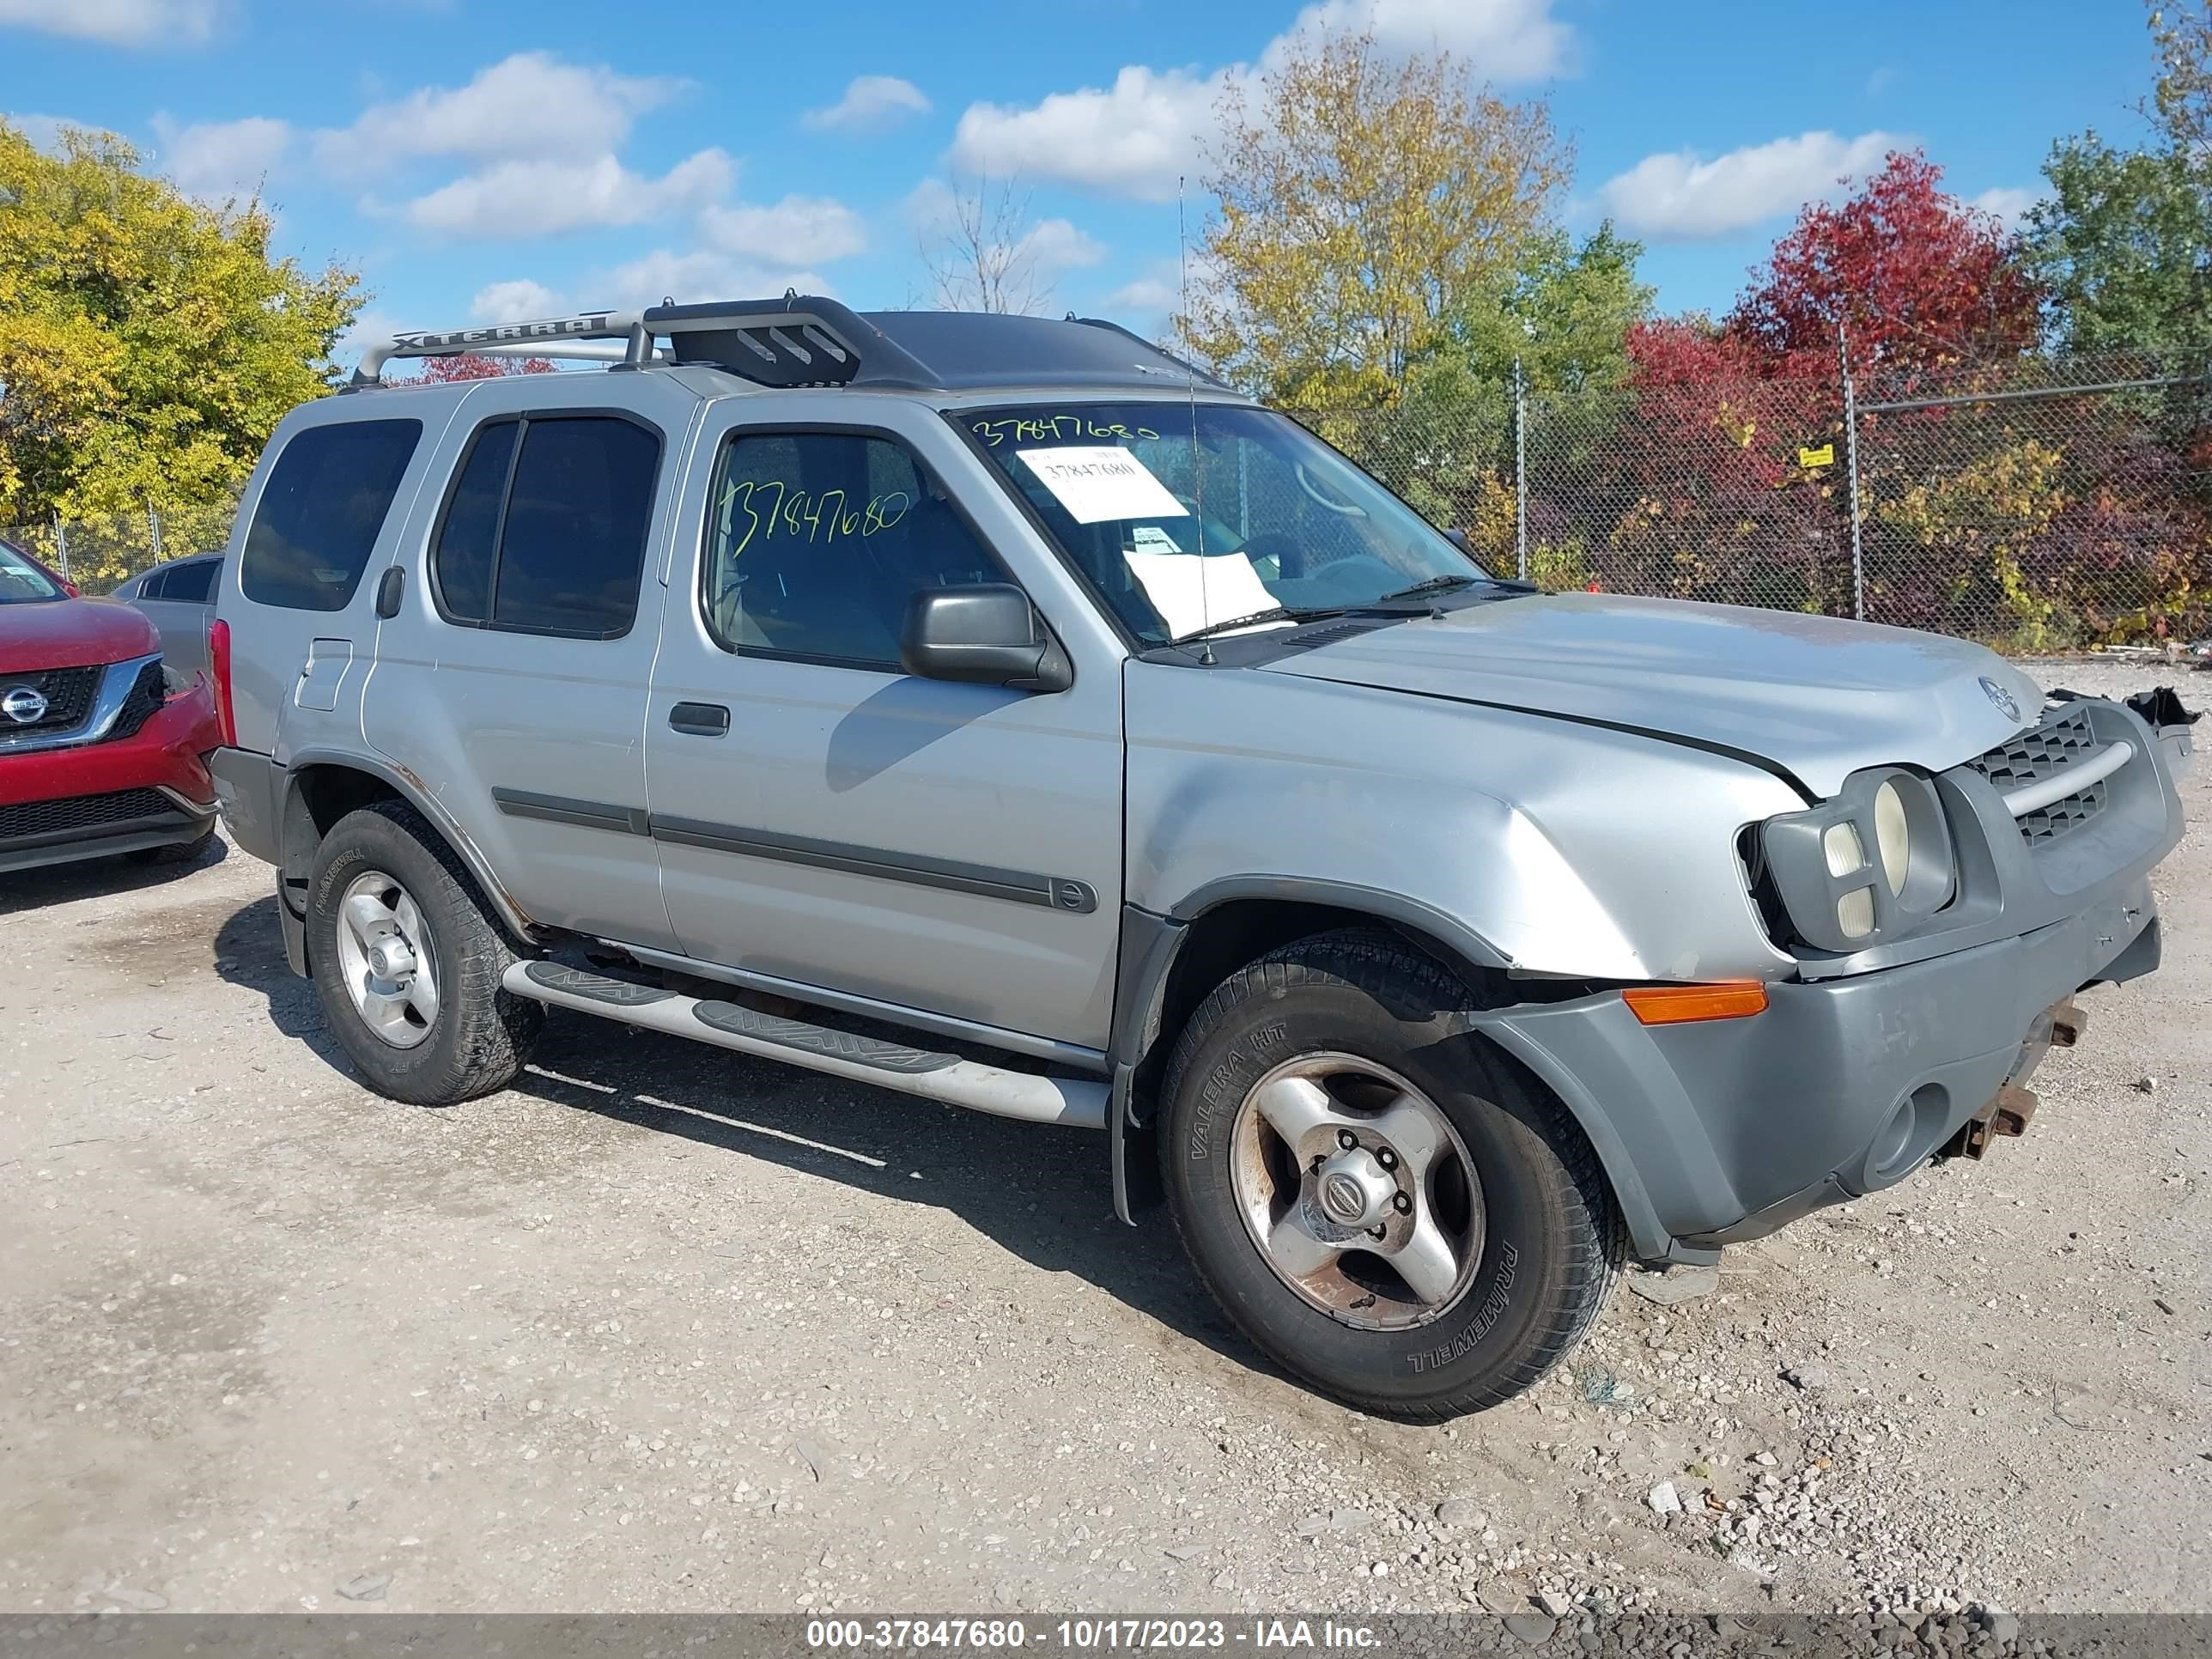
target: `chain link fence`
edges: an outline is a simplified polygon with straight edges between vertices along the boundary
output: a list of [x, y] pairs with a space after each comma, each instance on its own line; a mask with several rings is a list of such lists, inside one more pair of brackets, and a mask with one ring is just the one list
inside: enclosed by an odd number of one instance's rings
[[1576, 587], [1771, 607], [1935, 629], [2026, 653], [2121, 641], [2194, 641], [2212, 628], [2212, 365], [2124, 357], [2033, 360], [1972, 368], [1832, 376], [1666, 383], [1537, 395], [1506, 381], [1447, 404], [1412, 400], [1388, 410], [1312, 414], [1304, 418], [1440, 525], [1464, 530], [1485, 562], [1554, 590]]
[[166, 508], [103, 518], [70, 520], [57, 518], [15, 525], [0, 524], [0, 538], [24, 549], [88, 593], [105, 594], [131, 576], [166, 560], [219, 550], [226, 544], [237, 508], [236, 498], [226, 498], [198, 506]]
[[[1911, 371], [1865, 371], [1800, 379], [1712, 380], [1538, 394], [1502, 380], [1446, 401], [1410, 399], [1390, 409], [1311, 413], [1301, 417], [1441, 526], [1464, 530], [1485, 563], [1553, 589], [1584, 588], [1777, 608], [1929, 629], [2027, 653], [2109, 642], [2195, 641], [2212, 631], [2212, 362], [2124, 355]], [[228, 498], [194, 507], [0, 527], [1, 534], [95, 593], [156, 562], [223, 546], [237, 504]]]

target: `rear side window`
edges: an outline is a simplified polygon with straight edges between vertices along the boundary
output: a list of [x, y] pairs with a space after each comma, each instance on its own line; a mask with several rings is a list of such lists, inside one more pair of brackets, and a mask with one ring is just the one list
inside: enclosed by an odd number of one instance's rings
[[469, 625], [592, 639], [614, 638], [628, 632], [635, 618], [661, 447], [659, 434], [638, 422], [611, 416], [547, 416], [492, 422], [476, 433], [447, 505], [431, 558], [440, 608], [449, 621]]
[[218, 564], [213, 559], [176, 565], [165, 573], [158, 597], [167, 601], [187, 604], [203, 604], [208, 600]]
[[294, 435], [270, 472], [241, 554], [240, 582], [246, 597], [259, 604], [322, 612], [343, 610], [350, 602], [421, 434], [422, 422], [410, 419], [339, 422], [311, 427]]

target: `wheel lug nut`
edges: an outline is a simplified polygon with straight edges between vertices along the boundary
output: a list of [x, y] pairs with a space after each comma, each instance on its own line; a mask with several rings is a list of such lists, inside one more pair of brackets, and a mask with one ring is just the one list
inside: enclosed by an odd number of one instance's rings
[[1378, 1242], [1382, 1241], [1387, 1237], [1387, 1231], [1384, 1225], [1379, 1224], [1368, 1230], [1369, 1236]]
[[1337, 1139], [1340, 1148], [1348, 1151], [1357, 1146], [1358, 1143], [1357, 1138], [1349, 1129], [1340, 1129], [1337, 1133]]
[[1395, 1209], [1401, 1214], [1409, 1213], [1413, 1206], [1413, 1201], [1409, 1194], [1401, 1192], [1395, 1195], [1393, 1201]]
[[1398, 1160], [1395, 1153], [1387, 1147], [1379, 1150], [1376, 1155], [1380, 1166], [1387, 1170], [1397, 1168]]

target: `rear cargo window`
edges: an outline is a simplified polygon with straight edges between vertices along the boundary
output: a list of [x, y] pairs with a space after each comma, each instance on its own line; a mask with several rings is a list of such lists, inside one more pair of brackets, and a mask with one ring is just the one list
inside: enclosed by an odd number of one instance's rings
[[270, 472], [242, 552], [240, 578], [245, 597], [262, 605], [330, 612], [344, 609], [353, 596], [422, 430], [419, 420], [395, 419], [311, 426], [293, 437]]
[[175, 565], [167, 574], [159, 597], [168, 601], [186, 604], [204, 604], [208, 600], [218, 565], [216, 561], [208, 560]]
[[431, 562], [440, 608], [448, 621], [481, 627], [592, 639], [614, 638], [628, 632], [635, 613], [660, 452], [659, 435], [642, 424], [622, 417], [563, 415], [522, 417], [487, 423], [471, 443], [441, 520]]

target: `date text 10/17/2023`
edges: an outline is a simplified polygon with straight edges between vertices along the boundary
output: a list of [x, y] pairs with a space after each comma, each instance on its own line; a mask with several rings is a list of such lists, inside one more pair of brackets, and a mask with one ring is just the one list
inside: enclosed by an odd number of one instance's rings
[[1214, 1618], [1109, 1617], [1053, 1619], [854, 1618], [808, 1620], [805, 1638], [809, 1650], [915, 1652], [945, 1650], [987, 1651], [1028, 1648], [1069, 1651], [1231, 1650], [1276, 1653], [1375, 1650], [1382, 1638], [1370, 1626], [1295, 1618], [1250, 1618], [1234, 1621]]

